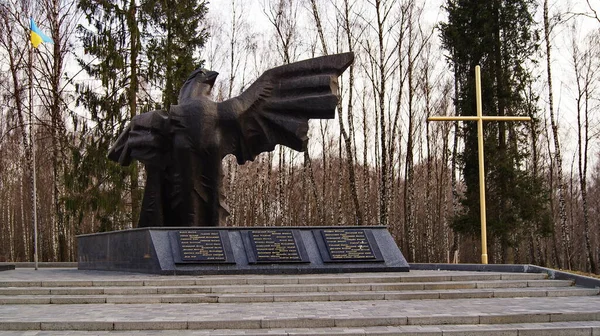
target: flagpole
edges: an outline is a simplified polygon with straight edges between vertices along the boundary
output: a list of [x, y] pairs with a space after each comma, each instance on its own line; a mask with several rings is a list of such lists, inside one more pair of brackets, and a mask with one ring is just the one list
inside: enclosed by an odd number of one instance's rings
[[29, 127], [30, 143], [32, 154], [32, 195], [33, 218], [34, 234], [33, 232], [34, 246], [34, 266], [35, 270], [38, 270], [38, 234], [37, 211], [37, 194], [36, 171], [36, 157], [35, 138], [33, 126], [33, 56], [34, 48], [33, 44], [30, 44], [29, 53], [29, 63], [28, 67], [29, 73], [29, 103], [30, 107], [29, 116]]

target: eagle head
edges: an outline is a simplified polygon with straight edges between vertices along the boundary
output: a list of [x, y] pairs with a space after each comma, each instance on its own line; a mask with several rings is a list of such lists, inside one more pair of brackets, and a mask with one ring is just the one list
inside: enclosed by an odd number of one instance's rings
[[208, 96], [214, 85], [218, 72], [212, 71], [202, 68], [200, 68], [192, 72], [181, 88], [178, 99], [179, 105], [186, 100], [199, 98], [202, 96]]

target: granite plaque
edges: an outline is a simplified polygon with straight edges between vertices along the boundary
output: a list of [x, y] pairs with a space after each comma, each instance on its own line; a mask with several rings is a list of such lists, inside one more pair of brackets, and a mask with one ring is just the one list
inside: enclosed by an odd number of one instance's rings
[[328, 253], [328, 257], [325, 261], [333, 262], [352, 261], [377, 261], [382, 260], [374, 239], [370, 239], [367, 231], [362, 229], [327, 229], [320, 231], [323, 241]]
[[227, 260], [220, 231], [213, 230], [180, 230], [178, 233], [178, 238], [180, 249], [181, 262], [226, 262]]
[[250, 258], [252, 262], [261, 263], [278, 263], [301, 262], [305, 262], [304, 253], [298, 242], [301, 239], [296, 239], [296, 233], [292, 230], [272, 229], [274, 230], [249, 230], [248, 235], [254, 258]]

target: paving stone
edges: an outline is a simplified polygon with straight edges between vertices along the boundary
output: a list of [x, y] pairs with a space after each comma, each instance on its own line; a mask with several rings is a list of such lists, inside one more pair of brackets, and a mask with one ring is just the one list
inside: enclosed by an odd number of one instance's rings
[[502, 280], [502, 274], [488, 273], [487, 274], [483, 273], [483, 274], [460, 275], [456, 275], [449, 277], [452, 278], [446, 281], [448, 281], [452, 280], [453, 281], [485, 281]]
[[157, 294], [190, 294], [211, 293], [213, 288], [202, 286], [186, 287], [178, 286], [165, 286], [161, 287], [154, 287]]
[[186, 321], [120, 321], [118, 322], [114, 322], [114, 330], [166, 330], [187, 329], [188, 325]]
[[445, 315], [441, 315], [419, 316], [408, 316], [408, 325], [428, 325], [461, 324], [479, 324], [479, 316], [475, 315], [451, 315], [449, 314]]
[[440, 295], [440, 292], [434, 291], [411, 291], [413, 292], [397, 293], [385, 293], [385, 300], [416, 300], [435, 299], [439, 299]]
[[[105, 288], [81, 287], [62, 287], [60, 288], [49, 288], [49, 294], [56, 295], [98, 295], [105, 294]], [[115, 291], [121, 290], [120, 288], [110, 288]]]
[[113, 322], [95, 321], [61, 321], [59, 322], [41, 322], [41, 330], [82, 330], [86, 331], [95, 330], [113, 330]]
[[331, 299], [329, 293], [303, 293], [299, 294], [295, 293], [293, 294], [283, 294], [273, 295], [273, 302], [299, 302], [314, 301], [312, 302], [321, 301], [330, 301]]
[[226, 303], [240, 303], [263, 302], [274, 302], [274, 296], [269, 294], [261, 295], [242, 295], [244, 294], [236, 295], [230, 295], [224, 294], [226, 295], [221, 295], [217, 297], [217, 302]]
[[213, 295], [167, 295], [160, 297], [160, 302], [163, 303], [215, 303], [219, 302], [219, 296]]
[[41, 287], [41, 281], [0, 281], [0, 287]]
[[430, 290], [451, 289], [472, 289], [477, 288], [477, 283], [475, 282], [446, 282], [444, 283], [424, 283], [423, 285], [423, 289], [426, 290]]
[[366, 335], [388, 336], [393, 335], [400, 335], [423, 336], [442, 336], [442, 329], [438, 326], [402, 326], [398, 327], [374, 327], [366, 329], [367, 332]]
[[195, 284], [199, 286], [203, 286], [224, 285], [246, 285], [247, 283], [247, 279], [242, 277], [231, 277], [229, 278], [205, 278], [195, 279]]
[[547, 292], [547, 296], [551, 297], [566, 296], [579, 296], [577, 295], [585, 296], [598, 295], [599, 291], [598, 287], [593, 289], [589, 288], [569, 288], [567, 289], [548, 289]]
[[91, 304], [106, 303], [107, 301], [106, 297], [92, 296], [64, 296], [60, 296], [52, 297], [51, 296], [50, 303], [55, 304]]
[[370, 291], [373, 285], [369, 284], [339, 284], [335, 285], [331, 284], [333, 285], [319, 285], [318, 288], [318, 292], [333, 292], [354, 291], [352, 292], [361, 291]]
[[50, 304], [51, 300], [51, 297], [28, 296], [24, 297], [20, 296], [13, 296], [11, 297], [0, 297], [0, 304]]
[[298, 317], [300, 318], [292, 318], [270, 319], [269, 318], [261, 320], [261, 328], [313, 328], [334, 327], [336, 323], [334, 319], [330, 318], [320, 318], [316, 317], [310, 318]]
[[60, 281], [42, 281], [41, 286], [44, 287], [90, 287], [93, 285], [93, 281], [86, 281], [66, 280], [62, 280]]
[[51, 290], [48, 288], [34, 288], [18, 287], [16, 288], [0, 288], [0, 295], [49, 295]]
[[490, 336], [519, 336], [519, 330], [515, 329], [495, 329], [487, 328], [483, 327], [475, 329], [477, 330], [462, 328], [464, 329], [450, 330], [444, 330], [442, 336], [479, 336], [483, 335]]
[[234, 286], [229, 285], [225, 286], [218, 286], [208, 287], [211, 293], [265, 293], [265, 286], [257, 285], [244, 285]]
[[492, 298], [495, 294], [491, 291], [471, 291], [466, 290], [462, 291], [439, 292], [439, 299], [456, 299], [477, 298]]
[[600, 312], [597, 311], [593, 312], [572, 312], [554, 313], [550, 314], [550, 322], [578, 321], [600, 321]]
[[144, 286], [156, 287], [159, 286], [194, 286], [198, 283], [196, 279], [188, 279], [168, 280], [162, 279], [160, 280], [144, 280], [143, 283]]
[[[298, 284], [319, 284], [340, 283], [350, 283], [353, 279], [351, 278], [344, 278], [320, 277], [316, 277], [312, 276], [314, 277], [299, 277], [298, 280]], [[363, 280], [360, 278], [354, 279], [356, 282], [360, 282]]]
[[392, 276], [378, 277], [372, 276], [374, 277], [354, 278], [349, 278], [349, 282], [352, 283], [384, 283], [382, 282], [389, 283], [395, 283], [402, 282], [404, 278], [405, 277], [399, 276]]
[[385, 300], [385, 294], [381, 293], [370, 293], [366, 292], [360, 293], [347, 293], [341, 292], [339, 293], [333, 293], [328, 295], [330, 301], [347, 301], [370, 300]]
[[501, 276], [501, 280], [528, 280], [547, 279], [548, 275], [544, 273], [502, 273]]
[[365, 336], [365, 332], [363, 328], [309, 328], [299, 328], [295, 329], [285, 329], [287, 335], [294, 336], [304, 336], [327, 335], [333, 335], [356, 336]]
[[94, 280], [96, 281], [92, 281], [92, 286], [97, 287], [108, 287], [112, 286], [119, 287], [143, 286], [144, 286], [144, 281], [142, 280]]
[[335, 318], [335, 327], [359, 327], [382, 326], [396, 326], [405, 325], [409, 322], [407, 317], [390, 317], [388, 318]]
[[298, 284], [299, 282], [298, 278], [290, 277], [286, 277], [288, 278], [282, 277], [284, 278], [250, 278], [246, 280], [247, 284], [252, 285], [262, 285], [275, 284], [279, 285], [284, 284]]
[[547, 327], [542, 329], [537, 329], [535, 328], [531, 329], [527, 328], [519, 329], [519, 336], [591, 336], [592, 332], [591, 328], [583, 327], [574, 327], [570, 328], [566, 327], [561, 327], [555, 328], [551, 327]]
[[273, 293], [292, 292], [300, 293], [303, 292], [318, 292], [320, 286], [315, 284], [301, 284], [297, 285], [278, 285], [268, 286], [264, 288], [264, 291]]
[[528, 314], [526, 313], [516, 314], [506, 313], [508, 314], [488, 315], [481, 315], [480, 318], [479, 323], [484, 324], [498, 324], [521, 323], [535, 323], [550, 322], [550, 314]]
[[41, 330], [41, 323], [39, 322], [25, 321], [13, 321], [7, 320], [9, 321], [0, 321], [0, 330]]
[[525, 297], [543, 297], [548, 296], [546, 290], [532, 290], [528, 289], [518, 290], [495, 289], [493, 293], [494, 293], [493, 297], [498, 298], [504, 298]]
[[263, 327], [260, 319], [248, 319], [246, 320], [222, 320], [200, 321], [188, 321], [188, 329], [250, 329], [254, 329], [267, 328], [269, 327]]
[[104, 294], [111, 295], [122, 295], [145, 294], [158, 294], [158, 287], [149, 287], [143, 286], [145, 287], [114, 287], [102, 288]]
[[428, 276], [424, 275], [411, 275], [402, 277], [402, 282], [411, 282], [409, 283], [418, 282], [446, 282], [451, 281], [453, 280], [453, 276], [449, 274], [447, 275], [441, 275], [437, 274], [437, 275]]
[[106, 303], [115, 304], [127, 304], [142, 303], [147, 304], [158, 303], [162, 303], [162, 297], [153, 296], [139, 295], [134, 296], [126, 295], [128, 296], [118, 295], [110, 295], [105, 298]]
[[527, 281], [527, 286], [530, 287], [566, 287], [571, 286], [573, 285], [573, 281], [567, 280], [529, 280], [531, 281]]
[[495, 281], [477, 282], [476, 288], [486, 288], [484, 289], [493, 288], [524, 288], [528, 287], [528, 281], [522, 280], [509, 280], [505, 281], [501, 280], [500, 280]]
[[383, 291], [404, 290], [404, 291], [411, 290], [423, 290], [424, 288], [424, 284], [422, 283], [398, 283], [396, 284], [372, 284], [371, 286], [371, 290], [376, 291]]

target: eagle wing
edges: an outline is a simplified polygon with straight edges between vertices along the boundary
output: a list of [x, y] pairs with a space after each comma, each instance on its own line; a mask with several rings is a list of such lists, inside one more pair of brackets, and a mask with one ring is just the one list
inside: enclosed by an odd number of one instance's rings
[[350, 65], [354, 59], [353, 53], [344, 53], [310, 59], [277, 67], [266, 71], [245, 91], [238, 97], [219, 103], [218, 110], [221, 119], [222, 143], [223, 156], [230, 154], [235, 155], [239, 164], [254, 160], [257, 155], [266, 151], [272, 151], [277, 144], [284, 145], [298, 151], [302, 151], [307, 143], [308, 119], [330, 119], [335, 117], [335, 109], [338, 103], [338, 78]]
[[170, 149], [170, 142], [169, 135], [172, 122], [163, 110], [156, 110], [134, 116], [130, 122], [119, 136], [115, 143], [109, 151], [108, 158], [118, 163], [123, 166], [127, 166], [131, 163], [132, 159], [136, 159], [147, 165], [162, 166], [167, 162], [166, 158]]

